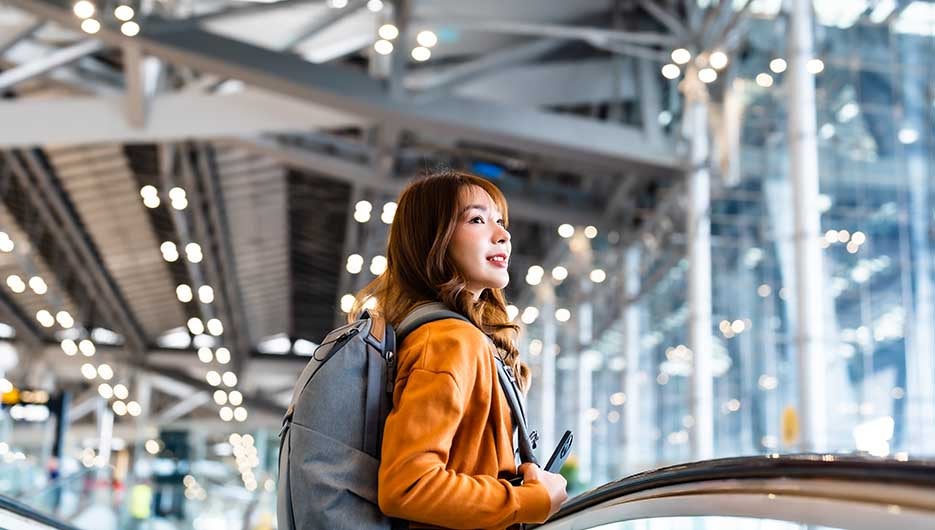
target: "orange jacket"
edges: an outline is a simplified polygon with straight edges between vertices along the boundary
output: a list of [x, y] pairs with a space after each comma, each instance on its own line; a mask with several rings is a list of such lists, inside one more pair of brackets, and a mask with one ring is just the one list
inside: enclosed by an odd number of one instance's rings
[[398, 370], [393, 399], [394, 407], [385, 424], [378, 488], [379, 506], [386, 515], [426, 525], [454, 529], [502, 529], [518, 523], [545, 522], [551, 502], [545, 486], [535, 480], [516, 487], [498, 476], [514, 475], [517, 470], [514, 458], [510, 409], [498, 382], [493, 350], [482, 332], [469, 323], [454, 319], [445, 319], [421, 326], [405, 339], [398, 352]]

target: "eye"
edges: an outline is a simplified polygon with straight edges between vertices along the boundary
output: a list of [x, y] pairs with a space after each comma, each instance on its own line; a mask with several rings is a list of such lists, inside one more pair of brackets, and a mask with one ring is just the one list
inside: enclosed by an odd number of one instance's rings
[[505, 223], [503, 219], [499, 219], [497, 222], [499, 225], [505, 228], [506, 227]]
[[469, 221], [469, 223], [474, 223], [474, 222], [479, 220], [479, 221], [483, 222], [483, 217], [479, 216], [476, 216]]

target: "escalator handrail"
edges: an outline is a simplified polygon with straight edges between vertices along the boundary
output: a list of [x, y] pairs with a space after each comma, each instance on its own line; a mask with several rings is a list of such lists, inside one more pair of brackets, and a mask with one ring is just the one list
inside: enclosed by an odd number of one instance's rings
[[53, 517], [38, 511], [26, 504], [3, 495], [0, 495], [0, 511], [6, 511], [23, 517], [50, 528], [54, 528], [60, 530], [81, 530], [76, 527], [66, 523]]
[[[854, 480], [895, 485], [927, 487], [935, 491], [935, 461], [929, 460], [898, 461], [889, 459], [848, 455], [806, 454], [792, 454], [726, 458], [675, 465], [639, 473], [604, 485], [584, 493], [570, 500], [547, 522], [551, 523], [613, 499], [662, 487], [719, 480], [746, 479], [776, 479], [780, 478]], [[529, 525], [533, 528], [539, 525]]]

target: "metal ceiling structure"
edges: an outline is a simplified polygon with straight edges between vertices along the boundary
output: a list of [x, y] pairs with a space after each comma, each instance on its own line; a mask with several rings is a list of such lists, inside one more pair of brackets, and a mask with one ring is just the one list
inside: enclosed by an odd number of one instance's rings
[[[514, 279], [528, 266], [549, 259], [555, 227], [562, 222], [596, 226], [624, 237], [657, 220], [645, 214], [661, 202], [667, 206], [683, 175], [683, 147], [658, 123], [660, 100], [669, 88], [654, 63], [676, 41], [674, 16], [682, 2], [603, 1], [524, 3], [402, 1], [375, 12], [359, 1], [340, 8], [325, 2], [286, 0], [269, 3], [228, 0], [135, 3], [142, 32], [128, 38], [100, 1], [102, 28], [92, 34], [84, 33], [69, 1], [7, 0], [0, 8], [0, 190], [0, 228], [19, 244], [14, 253], [0, 253], [2, 278], [26, 269], [42, 276], [65, 310], [91, 328], [113, 330], [124, 342], [107, 353], [129, 369], [194, 382], [203, 381], [205, 368], [194, 352], [202, 345], [231, 349], [231, 365], [249, 401], [274, 409], [305, 360], [296, 340], [315, 342], [340, 319], [339, 301], [350, 282], [344, 261], [355, 248], [381, 248], [383, 241], [359, 241], [352, 218], [359, 197], [391, 200], [413, 175], [437, 168], [487, 169], [510, 200], [516, 244]], [[50, 300], [28, 290], [19, 296], [4, 287], [0, 311], [19, 336], [50, 343], [62, 340], [62, 331], [34, 325], [35, 316]], [[398, 25], [400, 50], [421, 27], [442, 27], [431, 61], [409, 60], [404, 52], [382, 57], [372, 49], [376, 28], [389, 21]], [[62, 353], [49, 345], [34, 354], [46, 357], [59, 377], [74, 380], [77, 364], [53, 360]], [[172, 408], [178, 396], [168, 391], [160, 417], [176, 419], [193, 411]], [[216, 337], [198, 328], [222, 321], [225, 330]], [[177, 209], [174, 187], [182, 188], [185, 205]], [[187, 254], [190, 242], [199, 245], [197, 261]], [[146, 186], [158, 189], [158, 199], [146, 199]], [[201, 298], [200, 286], [212, 286], [212, 297]], [[169, 260], [164, 244], [171, 242], [176, 258]], [[510, 295], [523, 296], [518, 281]]]

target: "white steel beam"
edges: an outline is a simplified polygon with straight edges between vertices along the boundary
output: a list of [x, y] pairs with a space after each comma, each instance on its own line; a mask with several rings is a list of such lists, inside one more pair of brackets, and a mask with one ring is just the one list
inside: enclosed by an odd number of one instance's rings
[[95, 98], [31, 99], [0, 100], [0, 122], [16, 126], [0, 128], [0, 147], [20, 147], [40, 145], [76, 145], [94, 143], [117, 143], [169, 141], [187, 138], [215, 138], [224, 136], [283, 131], [306, 131], [320, 128], [345, 127], [359, 123], [359, 119], [333, 110], [265, 92], [248, 89], [243, 92], [223, 95], [183, 94], [169, 94], [158, 97], [149, 103], [148, 119], [142, 127], [136, 128], [126, 120], [127, 96], [104, 96]]
[[102, 48], [102, 42], [95, 40], [87, 40], [57, 51], [49, 55], [18, 66], [0, 73], [0, 91], [8, 89], [20, 83], [46, 73], [54, 69], [68, 64], [98, 51]]
[[[562, 158], [617, 168], [623, 163], [638, 171], [655, 174], [676, 172], [681, 166], [672, 145], [649, 143], [640, 129], [609, 124], [587, 119], [455, 97], [444, 98], [427, 103], [392, 97], [381, 82], [362, 73], [329, 65], [315, 65], [299, 58], [209, 33], [198, 28], [185, 27], [159, 33], [150, 32], [134, 37], [145, 53], [179, 65], [184, 65], [203, 72], [241, 80], [251, 85], [313, 102], [374, 120], [399, 123], [424, 134], [492, 144], [555, 158]], [[46, 0], [7, 0], [10, 4], [70, 28], [77, 28], [77, 22], [71, 12]], [[95, 36], [107, 43], [120, 45], [126, 39], [112, 28], [105, 27]], [[644, 43], [658, 42], [660, 35], [631, 34], [626, 38]], [[593, 35], [596, 39], [624, 40], [624, 35]]]

